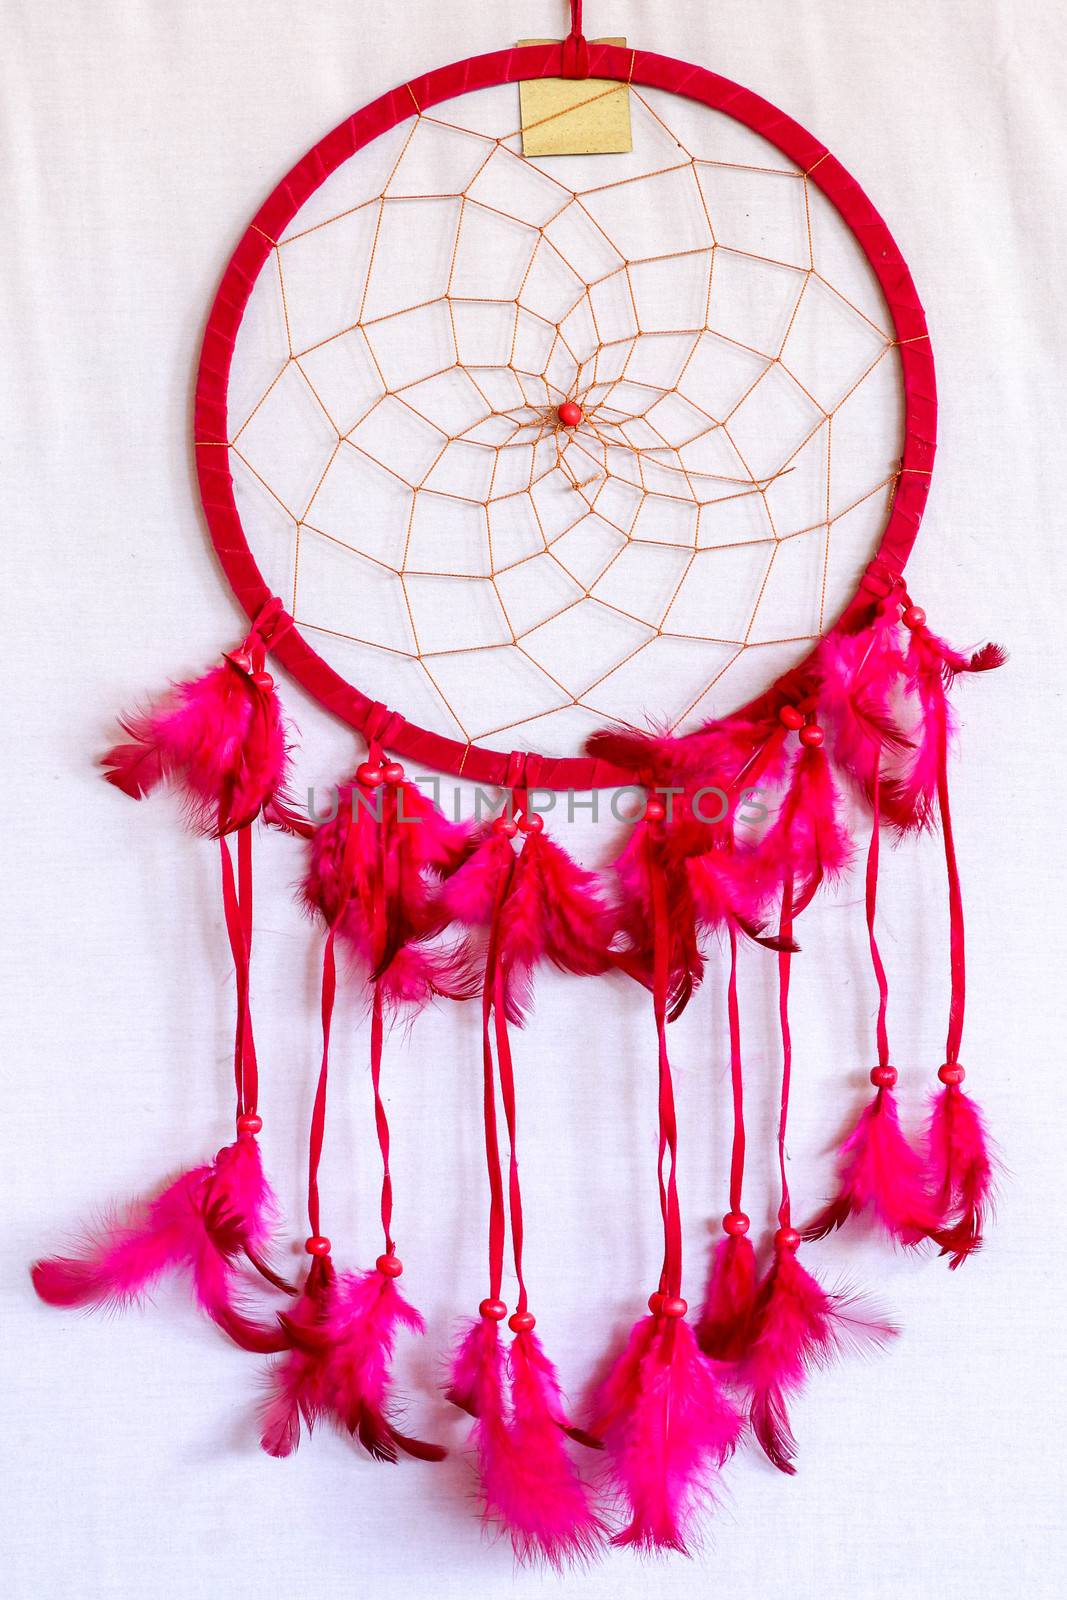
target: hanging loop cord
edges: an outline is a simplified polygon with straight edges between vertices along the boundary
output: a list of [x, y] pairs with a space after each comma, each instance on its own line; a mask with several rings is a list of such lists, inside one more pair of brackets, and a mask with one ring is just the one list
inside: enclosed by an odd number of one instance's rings
[[733, 1132], [730, 1174], [730, 1212], [733, 1219], [743, 1219], [743, 1190], [746, 1144], [738, 987], [738, 946], [736, 930], [732, 922], [729, 926], [730, 966], [727, 998], [733, 1114]]
[[658, 1293], [652, 1297], [653, 1309], [661, 1312], [669, 1308], [674, 1315], [683, 1315], [687, 1307], [681, 1297], [682, 1271], [682, 1240], [676, 1169], [677, 1165], [677, 1122], [672, 1073], [667, 1045], [667, 1015], [669, 995], [669, 943], [670, 935], [666, 881], [654, 829], [646, 824], [647, 869], [651, 892], [653, 920], [653, 1000], [658, 1049], [658, 1111], [659, 1121], [658, 1182], [664, 1234], [664, 1253]]
[[589, 77], [588, 43], [582, 32], [582, 0], [571, 0], [571, 29], [562, 46], [562, 70], [564, 78], [573, 79], [585, 79]]
[[783, 885], [779, 928], [780, 946], [778, 957], [779, 981], [779, 1012], [782, 1043], [782, 1080], [778, 1140], [778, 1156], [780, 1175], [781, 1197], [778, 1215], [779, 1231], [775, 1242], [787, 1248], [794, 1248], [800, 1237], [792, 1230], [790, 1196], [786, 1167], [786, 1143], [792, 1064], [792, 1046], [789, 1016], [789, 992], [791, 972], [794, 893], [794, 879], [791, 869], [786, 875]]

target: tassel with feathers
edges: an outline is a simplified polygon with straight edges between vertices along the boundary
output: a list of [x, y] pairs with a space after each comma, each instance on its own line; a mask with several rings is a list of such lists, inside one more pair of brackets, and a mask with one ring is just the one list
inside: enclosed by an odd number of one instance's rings
[[141, 798], [166, 781], [179, 785], [193, 825], [199, 832], [219, 837], [246, 826], [276, 804], [287, 810], [284, 791], [289, 755], [287, 736], [272, 676], [264, 669], [265, 636], [274, 644], [289, 623], [277, 600], [262, 609], [241, 648], [225, 655], [221, 663], [199, 679], [179, 683], [150, 710], [121, 721], [129, 741], [114, 746], [101, 760], [107, 780], [132, 798]]
[[888, 1234], [902, 1244], [914, 1247], [938, 1227], [938, 1215], [930, 1196], [924, 1163], [902, 1132], [892, 1084], [897, 1080], [894, 1067], [873, 1068], [871, 1076], [877, 1087], [873, 1101], [865, 1109], [839, 1151], [839, 1184], [837, 1194], [802, 1230], [803, 1240], [817, 1240], [842, 1227], [850, 1217], [869, 1211]]
[[796, 1447], [789, 1416], [789, 1402], [802, 1388], [810, 1369], [826, 1365], [843, 1350], [868, 1344], [881, 1345], [896, 1334], [896, 1329], [883, 1319], [865, 1313], [855, 1296], [827, 1292], [801, 1265], [794, 1254], [800, 1237], [791, 1229], [780, 1229], [776, 1239], [775, 1258], [759, 1290], [754, 1317], [754, 1335], [749, 1349], [737, 1369], [738, 1380], [749, 1393], [748, 1417], [756, 1437], [771, 1463], [784, 1473], [794, 1474]]
[[475, 1419], [472, 1437], [476, 1449], [485, 1524], [507, 1532], [520, 1562], [542, 1561], [556, 1569], [592, 1558], [602, 1546], [606, 1530], [566, 1449], [565, 1437], [598, 1449], [600, 1441], [574, 1427], [568, 1419], [555, 1370], [533, 1331], [533, 1316], [520, 1314], [509, 1352], [504, 1353], [498, 1329], [500, 1302], [484, 1301], [481, 1315], [462, 1338], [454, 1359], [448, 1398]]
[[736, 1446], [744, 1421], [724, 1393], [712, 1362], [700, 1352], [693, 1331], [684, 1319], [685, 1302], [658, 1295], [649, 1304], [661, 1308], [634, 1324], [627, 1346], [609, 1374], [596, 1400], [594, 1432], [604, 1437], [614, 1482], [629, 1521], [611, 1542], [647, 1551], [672, 1550], [689, 1554], [701, 1505], [714, 1500], [717, 1473]]
[[420, 1334], [423, 1330], [422, 1317], [400, 1294], [395, 1281], [401, 1266], [395, 1255], [385, 1255], [371, 1272], [335, 1273], [328, 1256], [315, 1256], [301, 1296], [291, 1311], [280, 1318], [287, 1351], [270, 1371], [270, 1394], [263, 1407], [261, 1444], [268, 1455], [287, 1456], [299, 1446], [301, 1418], [310, 1433], [318, 1422], [329, 1421], [360, 1444], [374, 1460], [393, 1463], [401, 1452], [426, 1462], [444, 1459], [446, 1450], [403, 1433], [396, 1425], [396, 1402], [392, 1392], [391, 1369], [397, 1332], [403, 1327]]
[[974, 1101], [960, 1088], [965, 1070], [957, 1065], [947, 1065], [939, 1069], [944, 1088], [935, 1096], [927, 1133], [926, 1178], [941, 1216], [930, 1234], [955, 1270], [982, 1245], [984, 1228], [994, 1202], [995, 1166], [982, 1115]]
[[184, 1173], [151, 1201], [137, 1203], [119, 1220], [92, 1233], [76, 1255], [38, 1260], [32, 1268], [33, 1283], [40, 1298], [56, 1306], [121, 1306], [141, 1299], [163, 1275], [179, 1271], [190, 1276], [198, 1305], [225, 1331], [242, 1344], [249, 1324], [239, 1304], [238, 1260], [243, 1254], [279, 1287], [287, 1286], [266, 1268], [261, 1255], [269, 1248], [278, 1208], [263, 1172], [258, 1146], [252, 1134], [242, 1134], [235, 1143], [220, 1150], [213, 1163]]
[[375, 749], [352, 779], [340, 787], [336, 815], [313, 830], [303, 894], [307, 907], [320, 915], [378, 985], [387, 1006], [421, 1005], [434, 996], [469, 998], [476, 990], [476, 977], [463, 944], [443, 945], [437, 937], [450, 920], [437, 892], [440, 879], [458, 866], [470, 849], [470, 828], [452, 823], [404, 774], [398, 763], [383, 762]]

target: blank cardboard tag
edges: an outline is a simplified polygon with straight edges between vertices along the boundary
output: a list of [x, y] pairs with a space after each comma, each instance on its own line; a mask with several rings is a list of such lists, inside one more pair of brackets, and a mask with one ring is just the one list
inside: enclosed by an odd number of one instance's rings
[[[520, 105], [524, 156], [568, 155], [602, 153], [625, 153], [632, 150], [629, 85], [611, 80], [595, 79], [542, 78], [520, 81]], [[612, 37], [597, 42], [624, 47], [626, 38]], [[520, 44], [541, 44], [553, 41], [524, 39]]]

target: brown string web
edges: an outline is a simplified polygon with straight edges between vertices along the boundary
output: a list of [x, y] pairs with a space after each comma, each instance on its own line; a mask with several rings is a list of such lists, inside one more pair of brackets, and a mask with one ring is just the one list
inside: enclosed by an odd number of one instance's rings
[[[416, 114], [332, 174], [274, 246], [239, 333], [229, 389], [230, 455], [239, 510], [258, 565], [316, 647], [347, 679], [426, 727], [469, 742], [574, 755], [589, 732], [609, 720], [684, 728], [741, 702], [803, 656], [848, 598], [884, 524], [899, 469], [901, 378], [883, 301], [856, 242], [814, 185], [765, 142], [723, 116], [661, 92], [631, 90], [635, 149], [628, 155], [523, 158], [514, 85]], [[567, 400], [582, 407], [578, 426], [564, 427], [557, 410]]]

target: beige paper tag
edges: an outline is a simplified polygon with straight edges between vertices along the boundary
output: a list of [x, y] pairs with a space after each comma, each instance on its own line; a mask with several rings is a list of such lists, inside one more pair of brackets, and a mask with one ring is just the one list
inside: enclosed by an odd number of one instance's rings
[[[532, 156], [630, 152], [632, 148], [629, 85], [612, 80], [543, 78], [520, 81], [520, 97], [523, 155]], [[623, 47], [626, 38], [612, 37], [597, 42]], [[520, 45], [552, 43], [546, 40], [521, 40]]]

